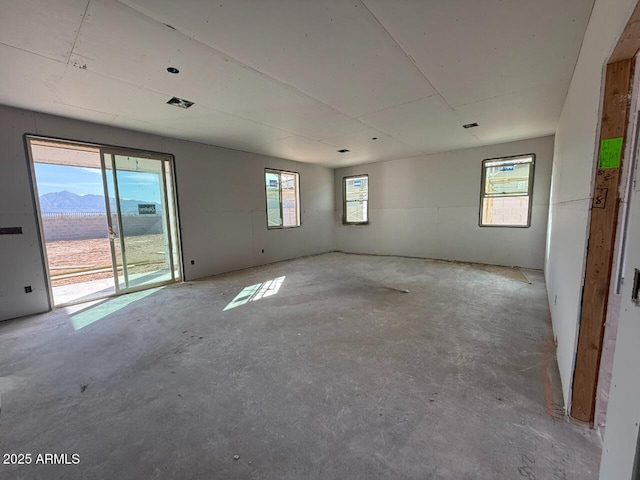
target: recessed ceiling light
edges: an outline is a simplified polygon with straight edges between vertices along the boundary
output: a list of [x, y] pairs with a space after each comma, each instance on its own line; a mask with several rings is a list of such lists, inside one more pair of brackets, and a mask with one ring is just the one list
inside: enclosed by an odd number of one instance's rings
[[166, 71], [172, 74], [178, 74], [180, 72], [179, 69], [178, 69], [174, 67], [168, 67]]
[[478, 123], [473, 122], [475, 123], [471, 123], [463, 125], [463, 128], [467, 129], [471, 128], [478, 127]]
[[350, 151], [351, 150], [345, 149], [341, 149], [336, 151], [339, 153], [346, 153]]
[[194, 105], [194, 102], [193, 102], [183, 99], [176, 97], [172, 97], [167, 103], [167, 104], [175, 106], [186, 109]]

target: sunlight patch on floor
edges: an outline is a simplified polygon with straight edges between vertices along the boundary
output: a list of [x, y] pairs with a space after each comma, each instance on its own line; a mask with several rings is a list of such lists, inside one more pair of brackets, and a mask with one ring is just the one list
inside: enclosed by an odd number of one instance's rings
[[232, 309], [250, 302], [255, 301], [277, 294], [286, 276], [282, 276], [265, 282], [245, 287], [223, 310], [224, 311]]

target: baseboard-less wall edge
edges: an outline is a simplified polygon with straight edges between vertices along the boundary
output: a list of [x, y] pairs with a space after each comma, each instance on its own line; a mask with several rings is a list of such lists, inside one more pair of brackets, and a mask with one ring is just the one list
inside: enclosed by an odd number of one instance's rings
[[362, 252], [355, 252], [343, 250], [333, 250], [333, 252], [354, 255], [368, 256], [385, 257], [391, 257], [413, 259], [452, 263], [466, 265], [476, 265], [493, 267], [516, 268], [524, 270], [543, 272], [543, 269], [539, 269], [514, 265], [488, 264], [489, 263], [474, 262], [465, 260], [451, 259], [438, 258], [422, 256], [391, 254], [382, 254]]
[[277, 264], [299, 259], [309, 258], [335, 252], [333, 249], [321, 252], [297, 256], [282, 259], [241, 268], [221, 272], [210, 275], [195, 278], [181, 282], [179, 283], [186, 283], [197, 282], [219, 277], [240, 272], [263, 267], [276, 265]]
[[0, 319], [0, 324], [7, 324], [11, 322], [18, 321], [26, 320], [30, 318], [31, 317], [33, 317], [49, 313], [55, 309], [53, 308], [49, 309], [47, 309], [39, 312], [29, 313], [24, 315], [20, 315], [15, 317]]
[[[332, 249], [327, 251], [294, 257], [284, 259], [266, 263], [243, 268], [231, 270], [189, 280], [185, 280], [167, 285], [165, 287], [178, 286], [182, 284], [203, 281], [209, 279], [244, 271], [273, 265], [299, 259], [318, 256], [334, 252]], [[65, 305], [60, 307], [55, 307], [49, 310], [29, 314], [0, 320], [0, 323], [20, 320], [21, 321], [33, 317], [45, 314], [55, 310], [58, 308], [63, 308], [69, 305]], [[89, 300], [89, 301], [98, 300], [106, 300], [122, 296], [114, 294], [96, 299]], [[128, 293], [124, 293], [125, 296]]]

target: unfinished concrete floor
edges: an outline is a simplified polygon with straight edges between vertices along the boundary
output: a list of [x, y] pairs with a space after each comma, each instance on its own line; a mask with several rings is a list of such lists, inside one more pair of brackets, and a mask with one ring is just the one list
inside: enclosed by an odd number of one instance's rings
[[[507, 270], [435, 261], [332, 253], [275, 264], [166, 288], [144, 292], [0, 324], [0, 453], [79, 453], [79, 465], [0, 465], [0, 478], [85, 479], [489, 479], [586, 480], [596, 478], [601, 450], [595, 432], [556, 417], [561, 407], [542, 273], [528, 270], [529, 285]], [[246, 287], [285, 276], [278, 293], [222, 311]]]

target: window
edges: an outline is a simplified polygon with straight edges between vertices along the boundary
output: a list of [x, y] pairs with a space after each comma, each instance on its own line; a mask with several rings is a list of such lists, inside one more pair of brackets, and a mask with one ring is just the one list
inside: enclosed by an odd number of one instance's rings
[[531, 201], [535, 155], [531, 154], [522, 156], [496, 159], [487, 159], [483, 161], [482, 174], [480, 226], [530, 227]]
[[368, 175], [359, 175], [357, 176], [345, 177], [343, 180], [343, 194], [344, 198], [343, 215], [343, 224], [368, 224]]
[[267, 211], [267, 225], [268, 229], [297, 227], [300, 226], [299, 191], [299, 173], [270, 170], [265, 170], [266, 199]]

